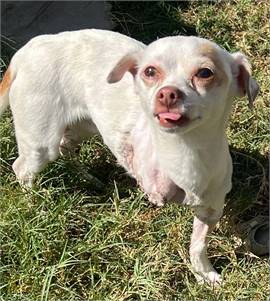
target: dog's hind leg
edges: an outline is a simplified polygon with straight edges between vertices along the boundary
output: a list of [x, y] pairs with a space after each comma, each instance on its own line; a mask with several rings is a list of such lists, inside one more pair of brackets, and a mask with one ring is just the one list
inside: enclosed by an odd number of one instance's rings
[[33, 183], [35, 177], [37, 173], [39, 173], [46, 165], [49, 162], [47, 154], [46, 148], [40, 148], [35, 150], [31, 150], [28, 154], [21, 154], [15, 161], [12, 166], [18, 180], [22, 186], [24, 186], [31, 187]]
[[89, 119], [82, 119], [84, 120], [79, 120], [70, 125], [68, 125], [65, 129], [63, 136], [60, 143], [59, 149], [60, 155], [64, 155], [72, 153], [77, 150], [79, 145], [82, 141], [87, 139], [98, 132], [98, 131], [94, 123]]
[[16, 137], [19, 155], [18, 157], [12, 166], [17, 178], [21, 185], [31, 187], [35, 176], [46, 166], [48, 162], [53, 161], [59, 156], [59, 147], [61, 138], [64, 132], [65, 127], [64, 122], [49, 114], [41, 116], [40, 114], [39, 118], [35, 118], [26, 112], [22, 114], [15, 109], [13, 112]]
[[[19, 156], [13, 164], [13, 169], [19, 182], [23, 186], [31, 187], [36, 176], [47, 164], [48, 162], [53, 161], [58, 157], [59, 153], [59, 147], [61, 135], [55, 136], [53, 140], [46, 136], [41, 136], [39, 140], [36, 139], [33, 141], [29, 139], [25, 139], [24, 135], [20, 131], [20, 134], [16, 133], [18, 146], [19, 150]], [[30, 138], [32, 133], [27, 133]]]

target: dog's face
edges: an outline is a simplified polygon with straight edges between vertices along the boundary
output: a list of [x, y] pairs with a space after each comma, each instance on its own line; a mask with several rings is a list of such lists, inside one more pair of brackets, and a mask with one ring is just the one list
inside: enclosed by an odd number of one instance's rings
[[186, 37], [179, 36], [163, 38], [154, 42], [139, 53], [127, 54], [116, 66], [108, 76], [108, 83], [120, 81], [126, 71], [131, 72], [134, 76], [136, 92], [140, 95], [143, 107], [149, 117], [164, 130], [186, 132], [206, 122], [219, 120], [229, 111], [232, 97], [248, 94], [250, 105], [254, 100], [258, 91], [258, 84], [251, 78], [249, 64], [241, 53], [230, 54], [215, 44], [207, 40], [195, 37]]

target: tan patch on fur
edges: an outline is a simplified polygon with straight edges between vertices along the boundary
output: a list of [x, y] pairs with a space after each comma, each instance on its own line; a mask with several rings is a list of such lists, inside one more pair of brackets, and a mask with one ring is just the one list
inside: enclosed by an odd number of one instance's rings
[[212, 88], [214, 86], [218, 86], [227, 81], [228, 79], [227, 75], [224, 69], [222, 60], [219, 55], [217, 50], [214, 46], [209, 43], [204, 43], [199, 47], [198, 51], [200, 55], [205, 57], [209, 59], [210, 66], [210, 68], [212, 64], [214, 68], [214, 75], [212, 78], [206, 79], [197, 79], [197, 83], [201, 86], [203, 86], [208, 89]]
[[0, 95], [4, 95], [7, 91], [9, 88], [11, 84], [11, 73], [9, 68], [8, 68], [4, 75], [4, 76], [0, 84]]

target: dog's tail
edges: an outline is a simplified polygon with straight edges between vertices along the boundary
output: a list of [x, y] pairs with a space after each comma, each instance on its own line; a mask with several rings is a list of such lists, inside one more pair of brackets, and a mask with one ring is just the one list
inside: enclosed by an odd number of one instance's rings
[[0, 83], [0, 115], [3, 113], [9, 104], [9, 93], [10, 87], [14, 79], [14, 77], [10, 66], [9, 66], [5, 73], [1, 82]]

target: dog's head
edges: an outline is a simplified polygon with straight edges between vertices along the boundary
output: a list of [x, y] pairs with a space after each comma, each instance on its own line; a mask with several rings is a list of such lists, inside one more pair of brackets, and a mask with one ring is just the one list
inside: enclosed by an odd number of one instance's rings
[[124, 75], [128, 71], [134, 76], [135, 88], [140, 97], [144, 109], [149, 117], [159, 125], [161, 129], [185, 132], [203, 123], [213, 121], [226, 119], [228, 113], [231, 106], [231, 99], [235, 96], [242, 96], [247, 95], [251, 107], [259, 89], [257, 83], [251, 76], [250, 66], [245, 56], [240, 53], [231, 54], [212, 42], [201, 38], [177, 36], [162, 38], [152, 43], [140, 52], [128, 54], [119, 61], [107, 78], [108, 83], [114, 83], [120, 81]]

